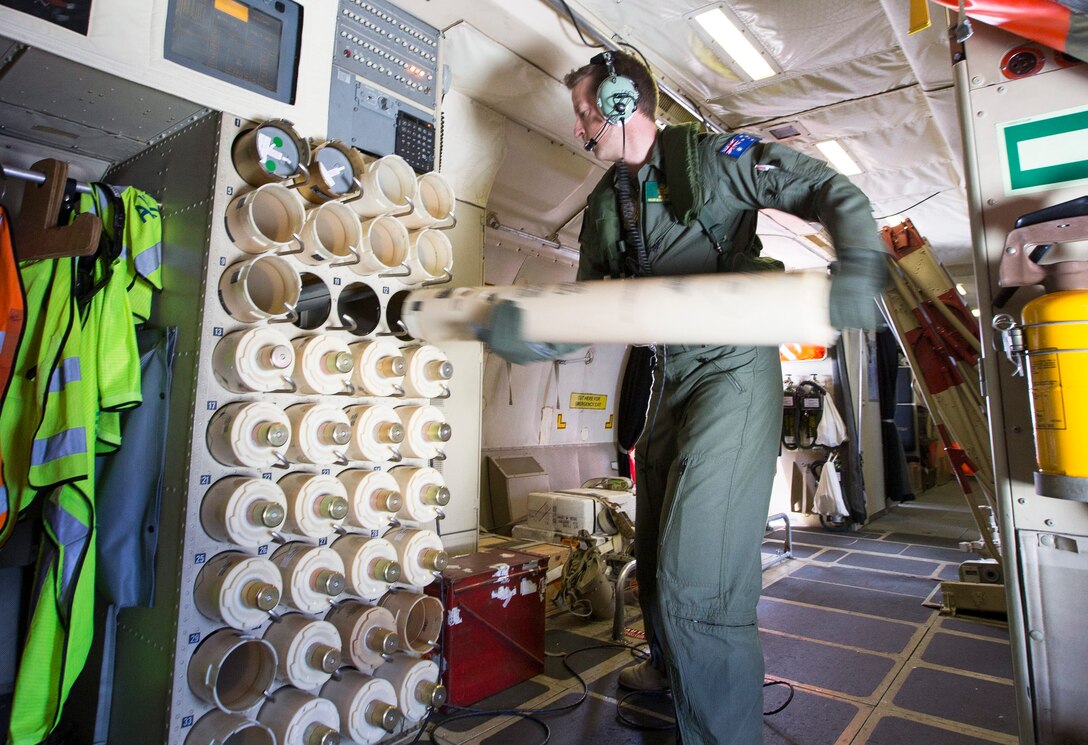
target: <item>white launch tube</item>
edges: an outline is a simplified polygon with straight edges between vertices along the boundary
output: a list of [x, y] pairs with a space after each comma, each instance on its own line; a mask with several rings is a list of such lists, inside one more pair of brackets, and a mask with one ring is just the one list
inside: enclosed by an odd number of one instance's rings
[[434, 343], [475, 339], [473, 326], [486, 327], [490, 307], [504, 300], [514, 301], [521, 310], [521, 336], [525, 341], [544, 342], [656, 344], [723, 344], [772, 346], [793, 342], [830, 345], [838, 335], [830, 323], [829, 298], [830, 279], [821, 272], [765, 273], [657, 277], [544, 285], [418, 290], [410, 293], [404, 302], [401, 319], [412, 337]]

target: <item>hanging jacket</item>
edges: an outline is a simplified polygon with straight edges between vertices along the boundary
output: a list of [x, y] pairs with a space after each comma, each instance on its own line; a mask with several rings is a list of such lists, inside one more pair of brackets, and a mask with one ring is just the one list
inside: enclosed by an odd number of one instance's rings
[[[19, 664], [8, 738], [9, 745], [32, 745], [43, 740], [56, 725], [71, 686], [82, 671], [93, 638], [96, 555], [94, 453], [120, 446], [118, 411], [140, 403], [140, 363], [133, 324], [151, 311], [137, 292], [137, 310], [132, 307], [130, 291], [141, 282], [150, 282], [138, 266], [141, 256], [158, 250], [158, 237], [151, 231], [139, 235], [142, 251], [134, 252], [130, 227], [140, 201], [130, 196], [133, 215], [129, 215], [122, 199], [114, 200], [109, 194], [96, 193], [82, 203], [104, 216], [104, 234], [97, 253], [88, 259], [61, 258], [33, 263], [21, 268], [33, 315], [28, 321], [28, 341], [21, 349], [15, 376], [20, 388], [20, 411], [4, 409], [0, 418], [0, 437], [22, 443], [16, 449], [25, 470], [5, 468], [5, 475], [19, 477], [23, 509], [34, 497], [43, 498], [43, 539], [31, 595], [29, 628]], [[40, 422], [30, 439], [26, 422]], [[157, 281], [158, 264], [153, 267], [143, 266]]]

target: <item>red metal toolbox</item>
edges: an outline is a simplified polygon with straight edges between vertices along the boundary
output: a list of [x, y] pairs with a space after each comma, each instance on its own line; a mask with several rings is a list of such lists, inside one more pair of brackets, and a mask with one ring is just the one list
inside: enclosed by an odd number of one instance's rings
[[447, 612], [441, 650], [445, 662], [443, 680], [448, 690], [448, 702], [457, 705], [469, 705], [542, 672], [544, 665], [545, 578], [547, 559], [538, 555], [499, 549], [484, 551], [451, 558], [439, 581], [427, 587], [427, 593], [440, 597]]

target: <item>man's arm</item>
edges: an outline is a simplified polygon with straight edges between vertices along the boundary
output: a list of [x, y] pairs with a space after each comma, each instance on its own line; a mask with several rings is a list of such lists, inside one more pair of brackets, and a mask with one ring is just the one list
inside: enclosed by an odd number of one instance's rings
[[831, 322], [837, 328], [877, 328], [881, 317], [873, 298], [883, 290], [887, 275], [884, 245], [872, 216], [868, 199], [850, 180], [820, 161], [783, 146], [771, 143], [760, 143], [736, 160], [714, 153], [716, 163], [723, 171], [721, 182], [733, 193], [727, 195], [755, 208], [773, 208], [824, 224], [831, 236], [839, 263], [833, 275], [831, 295]]

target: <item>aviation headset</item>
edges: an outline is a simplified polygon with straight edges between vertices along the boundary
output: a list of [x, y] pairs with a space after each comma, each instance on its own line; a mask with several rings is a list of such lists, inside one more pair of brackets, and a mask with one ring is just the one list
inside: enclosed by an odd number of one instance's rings
[[606, 66], [607, 75], [597, 88], [597, 107], [605, 121], [601, 128], [584, 146], [586, 150], [592, 150], [603, 135], [607, 126], [625, 122], [631, 119], [636, 112], [640, 96], [638, 87], [632, 79], [626, 76], [616, 74], [614, 66], [614, 52], [604, 52], [591, 57], [590, 64]]

